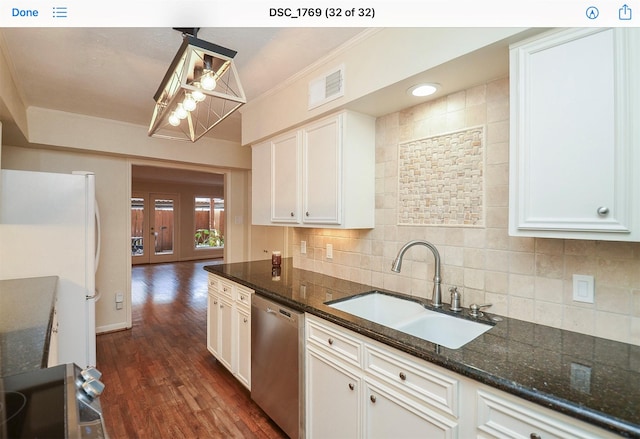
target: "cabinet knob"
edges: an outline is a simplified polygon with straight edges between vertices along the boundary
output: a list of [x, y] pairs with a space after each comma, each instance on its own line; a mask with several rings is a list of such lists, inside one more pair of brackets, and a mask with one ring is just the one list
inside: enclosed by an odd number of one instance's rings
[[349, 383], [348, 385], [349, 389], [353, 391], [355, 387], [353, 383]]
[[377, 402], [376, 401], [376, 396], [374, 395], [370, 395], [370, 401], [373, 403]]
[[294, 212], [290, 212], [290, 216], [293, 217], [294, 217]]
[[310, 216], [310, 215], [308, 211], [304, 214], [308, 217]]
[[248, 318], [244, 317], [246, 318], [243, 319], [245, 324], [246, 323], [248, 322]]
[[331, 337], [330, 339], [329, 337], [328, 342], [329, 345], [333, 345], [334, 341]]
[[609, 208], [605, 206], [602, 206], [597, 209], [597, 211], [598, 215], [602, 216], [606, 216], [609, 212]]
[[218, 303], [218, 301], [214, 301], [214, 305], [217, 305]]
[[399, 378], [404, 381], [405, 379], [406, 381], [406, 374], [404, 372], [400, 372], [399, 374]]
[[530, 435], [530, 439], [542, 439], [540, 435], [536, 433], [531, 433]]

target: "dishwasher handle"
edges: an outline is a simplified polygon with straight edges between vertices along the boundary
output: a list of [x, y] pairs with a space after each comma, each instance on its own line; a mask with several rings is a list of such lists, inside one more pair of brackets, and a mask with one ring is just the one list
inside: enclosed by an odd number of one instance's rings
[[252, 300], [252, 307], [256, 308], [256, 311], [262, 311], [266, 313], [290, 322], [292, 324], [297, 324], [299, 317], [302, 313], [286, 308], [274, 302], [258, 296], [254, 294]]

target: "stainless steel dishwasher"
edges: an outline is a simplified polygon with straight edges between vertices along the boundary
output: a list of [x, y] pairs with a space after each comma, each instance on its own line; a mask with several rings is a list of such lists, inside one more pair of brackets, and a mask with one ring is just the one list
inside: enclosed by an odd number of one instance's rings
[[256, 294], [252, 296], [251, 319], [251, 397], [278, 426], [292, 439], [304, 438], [304, 397], [303, 393], [304, 365], [304, 314], [293, 310]]

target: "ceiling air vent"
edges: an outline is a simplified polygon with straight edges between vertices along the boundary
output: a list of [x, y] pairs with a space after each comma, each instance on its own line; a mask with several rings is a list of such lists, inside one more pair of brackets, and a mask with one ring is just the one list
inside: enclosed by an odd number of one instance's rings
[[314, 80], [309, 83], [309, 95], [308, 109], [310, 110], [326, 103], [344, 95], [344, 66], [342, 65], [323, 76]]

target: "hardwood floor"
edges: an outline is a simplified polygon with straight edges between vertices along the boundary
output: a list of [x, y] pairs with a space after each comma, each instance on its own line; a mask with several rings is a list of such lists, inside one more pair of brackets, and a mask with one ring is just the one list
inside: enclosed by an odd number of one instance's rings
[[100, 399], [110, 439], [133, 438], [286, 438], [285, 434], [252, 401], [249, 393], [206, 349], [207, 276], [202, 267], [217, 262], [213, 260], [137, 266], [132, 267], [132, 329], [97, 336], [97, 367], [102, 373], [106, 388]]

